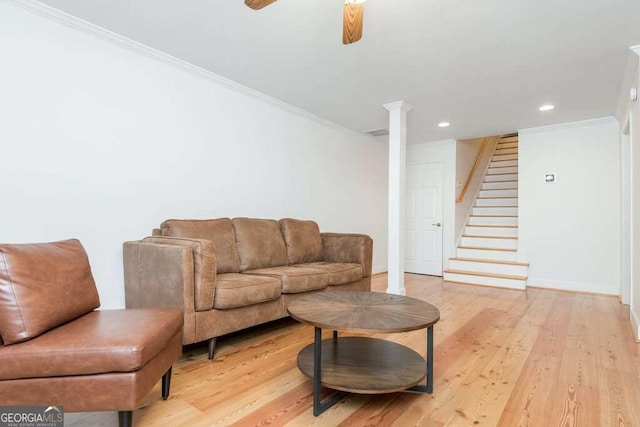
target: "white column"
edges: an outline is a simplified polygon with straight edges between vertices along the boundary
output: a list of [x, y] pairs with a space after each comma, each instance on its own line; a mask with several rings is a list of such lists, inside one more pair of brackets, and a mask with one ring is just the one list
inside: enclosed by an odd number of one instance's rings
[[387, 293], [403, 295], [406, 293], [404, 283], [404, 227], [406, 151], [406, 128], [407, 114], [413, 107], [404, 101], [399, 101], [383, 105], [389, 112], [389, 174], [388, 209], [388, 282]]

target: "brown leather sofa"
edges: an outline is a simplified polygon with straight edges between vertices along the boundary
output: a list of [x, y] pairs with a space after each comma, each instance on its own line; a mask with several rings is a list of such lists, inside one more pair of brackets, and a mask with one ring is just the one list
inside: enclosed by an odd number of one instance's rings
[[288, 316], [286, 308], [291, 300], [302, 294], [331, 290], [369, 291], [371, 284], [372, 242], [371, 237], [360, 234], [321, 233], [316, 222], [286, 218], [282, 220], [242, 218], [221, 218], [206, 220], [166, 220], [151, 236], [140, 241], [124, 242], [125, 291], [127, 307], [178, 307], [183, 310], [184, 320], [183, 345], [209, 340], [209, 359], [213, 358], [217, 337], [249, 327]]
[[102, 411], [118, 411], [120, 427], [132, 426], [132, 411], [138, 408], [143, 398], [162, 377], [162, 398], [168, 398], [172, 364], [181, 354], [183, 316], [177, 309], [94, 310], [101, 305], [85, 251], [78, 239], [52, 243], [0, 245], [0, 371], [0, 405], [62, 406], [66, 412]]

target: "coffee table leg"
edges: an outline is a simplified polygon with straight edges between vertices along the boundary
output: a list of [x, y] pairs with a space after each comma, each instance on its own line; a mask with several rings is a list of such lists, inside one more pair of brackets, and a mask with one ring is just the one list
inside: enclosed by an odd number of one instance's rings
[[432, 394], [433, 390], [433, 381], [434, 377], [433, 360], [433, 326], [429, 326], [427, 329], [427, 344], [426, 367], [426, 385], [417, 385], [408, 389], [408, 390]]
[[318, 416], [322, 412], [321, 409], [320, 392], [321, 394], [321, 381], [322, 337], [322, 331], [320, 327], [315, 327], [314, 346], [314, 365], [313, 388], [314, 412], [314, 416]]
[[433, 342], [434, 338], [433, 333], [433, 326], [429, 326], [427, 329], [427, 376], [426, 393], [433, 393], [433, 381], [434, 377], [433, 368]]
[[[320, 327], [315, 327], [314, 344], [314, 364], [313, 387], [313, 412], [314, 416], [318, 416], [332, 406], [339, 402], [347, 393], [340, 391], [335, 392], [323, 401], [321, 401], [321, 391], [322, 387], [321, 382], [322, 339], [322, 331]], [[334, 345], [336, 345], [337, 339], [337, 331], [334, 331]]]

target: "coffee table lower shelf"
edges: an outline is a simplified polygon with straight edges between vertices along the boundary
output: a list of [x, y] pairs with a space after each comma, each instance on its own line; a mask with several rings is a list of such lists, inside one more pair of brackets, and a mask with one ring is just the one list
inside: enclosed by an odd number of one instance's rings
[[[314, 380], [314, 415], [318, 415], [339, 401], [345, 394], [339, 392], [320, 403], [320, 387], [324, 386], [338, 391], [365, 394], [378, 394], [409, 390], [432, 393], [432, 381], [427, 381], [427, 385], [419, 385], [429, 374], [429, 361], [415, 351], [400, 344], [380, 339], [367, 337], [339, 337], [334, 332], [334, 339], [321, 340], [321, 329], [316, 327], [316, 341], [301, 350], [297, 360], [299, 369], [306, 375]], [[318, 356], [321, 362], [318, 366], [313, 359]]]

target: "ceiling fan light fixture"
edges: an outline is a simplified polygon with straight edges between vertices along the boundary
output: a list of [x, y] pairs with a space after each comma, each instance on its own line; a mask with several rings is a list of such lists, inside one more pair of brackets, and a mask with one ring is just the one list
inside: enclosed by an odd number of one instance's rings
[[364, 0], [345, 0], [343, 11], [343, 44], [350, 44], [356, 42], [361, 39], [362, 35], [364, 6]]

